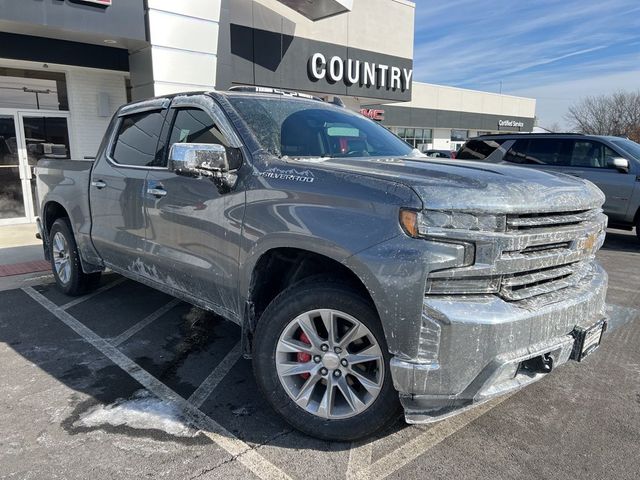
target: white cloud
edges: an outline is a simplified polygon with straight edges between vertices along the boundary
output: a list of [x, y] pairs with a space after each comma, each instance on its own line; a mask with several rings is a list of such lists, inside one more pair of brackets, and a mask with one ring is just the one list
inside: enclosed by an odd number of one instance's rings
[[606, 93], [622, 89], [634, 90], [640, 87], [640, 3], [636, 0], [538, 0], [534, 2], [455, 0], [434, 5], [424, 0], [417, 0], [414, 56], [414, 76], [418, 81], [491, 91], [534, 97], [538, 100], [538, 113], [542, 124], [561, 123], [568, 106], [584, 96]]
[[480, 83], [490, 83], [497, 86], [501, 80], [508, 82], [511, 75], [528, 70], [535, 72], [576, 64], [579, 56], [586, 59], [600, 58], [604, 71], [607, 58], [620, 52], [630, 54], [629, 46], [638, 40], [640, 27], [637, 20], [640, 6], [636, 0], [618, 0], [606, 2], [573, 1], [508, 2], [454, 2], [434, 9], [426, 2], [418, 2], [416, 14], [416, 44], [414, 52], [415, 77], [419, 80], [475, 88]]

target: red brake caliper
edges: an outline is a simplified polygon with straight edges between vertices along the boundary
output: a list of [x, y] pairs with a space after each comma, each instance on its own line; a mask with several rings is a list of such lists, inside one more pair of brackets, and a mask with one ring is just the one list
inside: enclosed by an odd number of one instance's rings
[[[297, 352], [297, 361], [300, 363], [306, 363], [311, 361], [311, 355], [307, 353], [301, 352]], [[305, 333], [301, 331], [299, 338], [300, 341], [306, 344], [311, 345], [311, 343], [309, 339]], [[303, 373], [299, 375], [305, 380], [310, 377], [310, 373]]]

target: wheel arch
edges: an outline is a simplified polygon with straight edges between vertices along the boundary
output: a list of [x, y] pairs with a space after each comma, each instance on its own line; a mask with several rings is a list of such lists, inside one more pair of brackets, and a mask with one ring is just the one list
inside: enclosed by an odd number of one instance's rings
[[328, 254], [296, 247], [287, 246], [271, 247], [256, 258], [252, 268], [247, 287], [247, 302], [251, 305], [253, 321], [250, 326], [252, 330], [266, 308], [273, 299], [288, 287], [313, 276], [323, 275], [328, 278], [335, 278], [337, 282], [344, 283], [365, 297], [377, 311], [376, 305], [366, 284], [355, 271], [343, 263], [340, 259]]

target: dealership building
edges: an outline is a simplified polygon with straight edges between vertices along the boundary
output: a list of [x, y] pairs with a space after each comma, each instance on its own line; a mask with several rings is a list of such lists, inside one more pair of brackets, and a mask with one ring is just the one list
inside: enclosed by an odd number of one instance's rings
[[455, 150], [468, 138], [486, 132], [532, 131], [536, 100], [423, 83], [413, 81], [414, 3], [406, 0], [131, 0], [56, 0], [22, 1], [0, 0], [0, 224], [32, 222], [35, 214], [33, 167], [40, 157], [81, 159], [94, 156], [112, 114], [118, 106], [131, 100], [184, 91], [223, 89], [236, 85], [254, 85], [300, 91], [327, 98], [339, 97], [345, 105], [383, 124], [417, 148]]

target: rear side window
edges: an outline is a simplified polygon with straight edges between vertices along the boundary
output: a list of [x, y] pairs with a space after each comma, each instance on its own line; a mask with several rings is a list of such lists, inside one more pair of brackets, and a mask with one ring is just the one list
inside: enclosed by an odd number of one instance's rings
[[503, 161], [519, 164], [527, 164], [527, 154], [528, 140], [516, 140], [503, 158]]
[[505, 140], [499, 139], [488, 139], [484, 140], [470, 140], [457, 152], [456, 157], [457, 159], [468, 160], [483, 160], [490, 156], [494, 152], [505, 142]]
[[158, 142], [164, 118], [164, 111], [149, 111], [130, 115], [122, 118], [119, 126], [115, 143], [111, 155], [111, 159], [120, 165], [137, 166], [159, 166], [162, 161], [162, 156], [158, 150]]
[[539, 139], [530, 139], [525, 161], [520, 163], [545, 165], [554, 166], [570, 166], [573, 141], [565, 139], [541, 138]]

